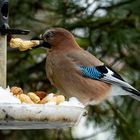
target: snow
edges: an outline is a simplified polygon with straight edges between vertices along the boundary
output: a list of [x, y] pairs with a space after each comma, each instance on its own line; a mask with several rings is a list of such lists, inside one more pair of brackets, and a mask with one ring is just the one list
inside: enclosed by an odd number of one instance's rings
[[72, 106], [84, 108], [85, 106], [75, 97], [71, 97], [71, 99], [70, 97], [68, 101], [65, 101], [59, 104], [59, 105], [64, 106]]
[[47, 99], [50, 100], [54, 97], [54, 93], [51, 93], [47, 95]]
[[2, 89], [4, 88], [0, 87], [0, 103], [21, 103], [21, 101], [17, 98], [14, 96], [13, 95], [10, 91], [10, 89], [9, 88], [5, 89]]
[[93, 123], [89, 123], [87, 126], [87, 117], [82, 117], [79, 123], [79, 124], [72, 128], [72, 135], [75, 139], [79, 139], [92, 140], [96, 139], [97, 140], [107, 140], [111, 139], [109, 140], [113, 139], [113, 135], [112, 131], [108, 128], [109, 129], [105, 131], [101, 129], [104, 129], [102, 128], [101, 127], [94, 124], [94, 121]]
[[[5, 89], [4, 90], [1, 86], [0, 88], [0, 103], [21, 103], [21, 102], [17, 97], [12, 94], [14, 93], [11, 93], [9, 88]], [[68, 101], [61, 102], [61, 103], [57, 105], [60, 106], [58, 105], [62, 106], [71, 106], [84, 108], [85, 106], [75, 97], [70, 97]], [[47, 95], [48, 97], [48, 99], [52, 99], [54, 97], [54, 93], [51, 93]], [[49, 102], [47, 103], [45, 104], [47, 105], [56, 105], [56, 102]]]

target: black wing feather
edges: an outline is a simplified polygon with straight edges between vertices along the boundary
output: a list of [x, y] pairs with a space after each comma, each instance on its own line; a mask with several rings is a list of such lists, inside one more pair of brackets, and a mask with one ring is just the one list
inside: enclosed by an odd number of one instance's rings
[[103, 74], [107, 74], [108, 72], [107, 68], [109, 68], [113, 73], [112, 77], [113, 75], [114, 77], [119, 79], [123, 81], [125, 81], [120, 75], [111, 68], [107, 66], [103, 65], [101, 66], [96, 66], [96, 69]]

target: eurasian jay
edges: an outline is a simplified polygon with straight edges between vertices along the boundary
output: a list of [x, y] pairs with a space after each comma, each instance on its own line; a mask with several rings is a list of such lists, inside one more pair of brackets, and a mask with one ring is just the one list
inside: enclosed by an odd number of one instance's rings
[[108, 67], [102, 62], [90, 53], [79, 47], [74, 37], [70, 32], [65, 29], [61, 28], [55, 28], [53, 29], [47, 30], [43, 35], [42, 33], [42, 38], [45, 42], [44, 47], [50, 48], [47, 55], [46, 68], [46, 72], [47, 76], [51, 83], [53, 85], [57, 88], [65, 95], [69, 97], [73, 96], [79, 99], [84, 105], [87, 105], [92, 104], [90, 105], [96, 104], [102, 101], [108, 97], [109, 96], [124, 95], [128, 95], [140, 101], [140, 92], [130, 85], [118, 74], [114, 71]]

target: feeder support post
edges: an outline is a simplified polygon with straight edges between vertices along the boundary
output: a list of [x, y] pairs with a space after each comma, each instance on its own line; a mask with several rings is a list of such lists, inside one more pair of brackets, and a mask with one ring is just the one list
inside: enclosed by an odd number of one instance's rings
[[[0, 33], [0, 86], [3, 86], [1, 87], [6, 88], [7, 74], [6, 75], [7, 71], [7, 35], [1, 32]], [[8, 0], [0, 0], [0, 30], [7, 29], [9, 28], [8, 23]]]

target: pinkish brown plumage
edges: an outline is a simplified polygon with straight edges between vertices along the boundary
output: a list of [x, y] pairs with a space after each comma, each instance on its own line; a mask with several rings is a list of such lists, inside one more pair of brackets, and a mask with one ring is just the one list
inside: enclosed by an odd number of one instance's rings
[[[87, 77], [85, 77], [80, 69], [81, 67], [79, 66], [90, 67], [103, 66], [104, 64], [94, 56], [92, 55], [88, 52], [79, 47], [72, 34], [68, 31], [64, 29], [60, 28], [56, 28], [47, 31], [42, 35], [43, 39], [50, 44], [48, 54], [47, 56], [46, 69], [47, 76], [51, 83], [57, 88], [65, 95], [70, 97], [72, 96], [77, 97], [80, 101], [86, 105], [100, 102], [106, 98], [111, 94], [112, 94], [112, 90], [114, 86], [111, 86], [115, 83], [108, 82], [107, 80], [107, 82], [103, 79], [99, 79]], [[123, 85], [123, 81], [120, 76], [119, 83], [121, 81]], [[126, 95], [128, 94], [128, 91], [125, 91]], [[98, 70], [96, 74], [100, 74]], [[125, 85], [129, 87], [124, 81]], [[109, 70], [108, 70], [108, 72], [113, 72]], [[108, 69], [107, 67], [106, 70]], [[83, 71], [86, 72], [88, 71]], [[119, 88], [121, 87], [120, 85]]]

